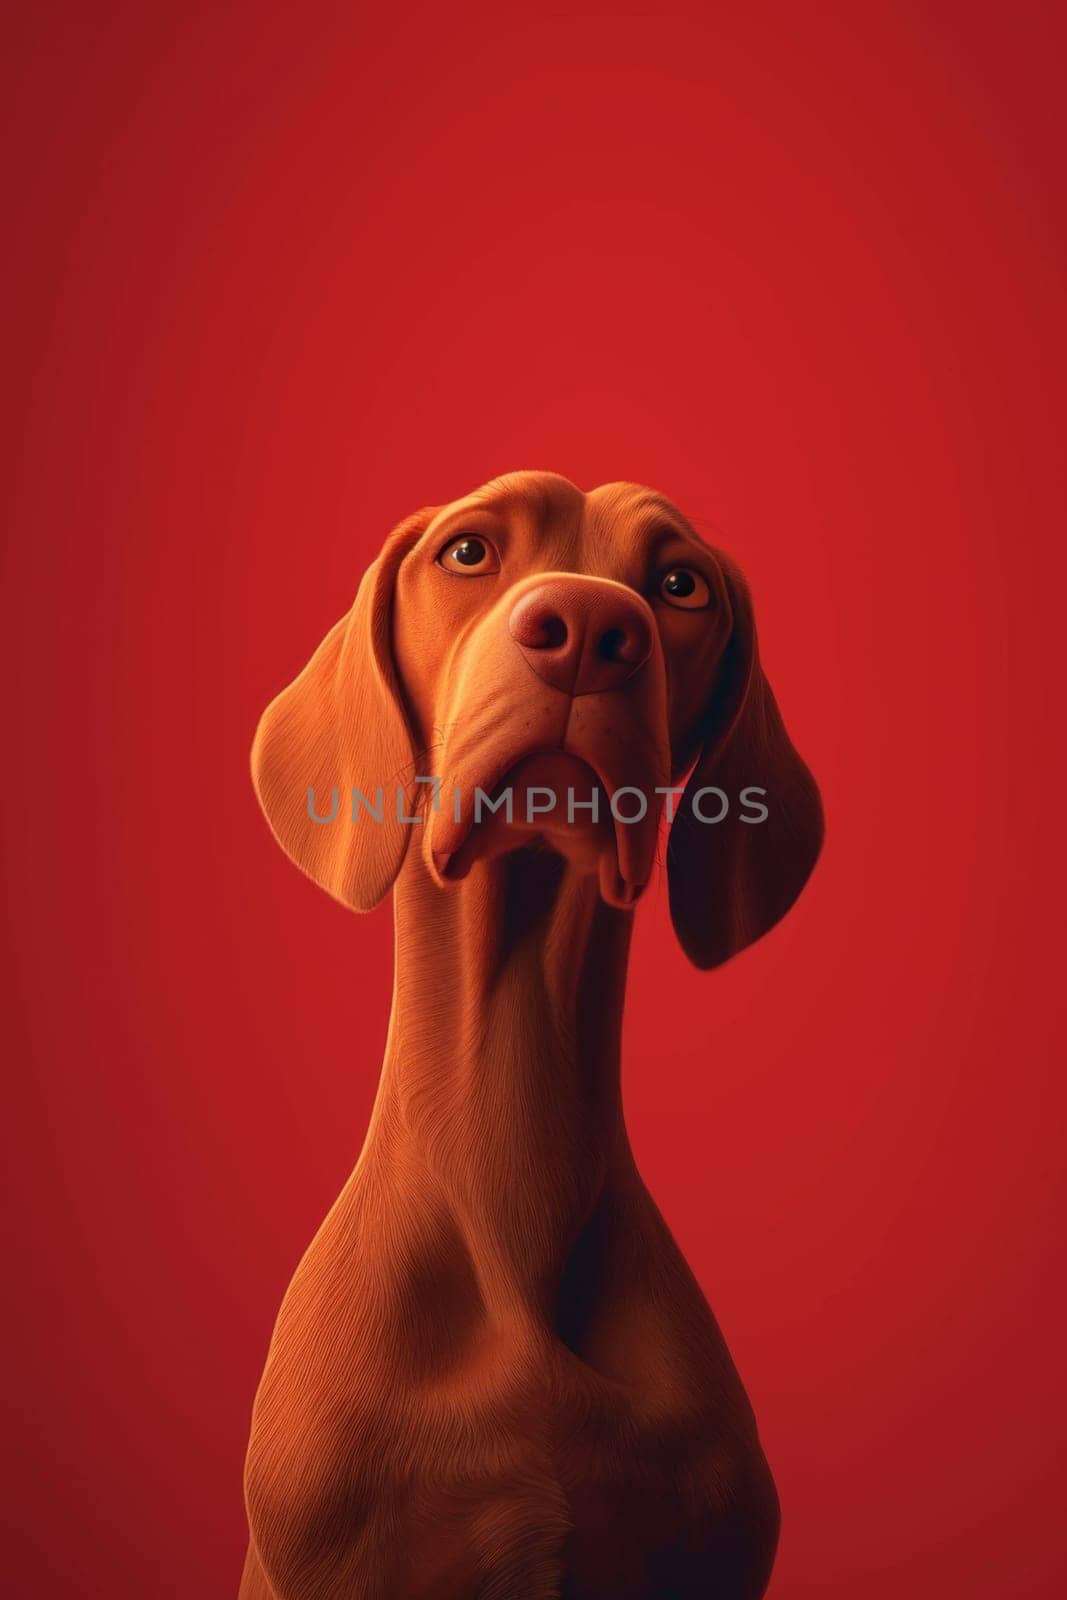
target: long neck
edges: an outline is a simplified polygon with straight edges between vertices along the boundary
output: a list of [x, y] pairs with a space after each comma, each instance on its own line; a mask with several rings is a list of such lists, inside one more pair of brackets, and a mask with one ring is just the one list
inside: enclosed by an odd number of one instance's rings
[[556, 856], [525, 850], [475, 867], [464, 882], [440, 891], [414, 851], [396, 887], [396, 984], [382, 1083], [369, 1138], [416, 1177], [428, 1179], [479, 1256], [488, 1294], [499, 1301], [550, 1294], [578, 1229], [589, 1213], [611, 1163], [625, 1148], [619, 1081], [620, 1034], [631, 917], [601, 901], [595, 878], [579, 875]]

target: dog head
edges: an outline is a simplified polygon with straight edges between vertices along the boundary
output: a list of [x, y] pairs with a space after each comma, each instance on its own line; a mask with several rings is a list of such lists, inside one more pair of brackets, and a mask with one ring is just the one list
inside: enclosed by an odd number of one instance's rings
[[[789, 740], [759, 662], [751, 602], [743, 578], [727, 557], [705, 545], [670, 501], [635, 484], [611, 484], [586, 494], [554, 474], [518, 472], [445, 507], [422, 511], [396, 528], [359, 587], [351, 612], [330, 632], [303, 672], [266, 710], [255, 738], [252, 776], [275, 836], [298, 866], [345, 904], [364, 911], [379, 902], [395, 879], [409, 848], [421, 848], [427, 869], [443, 892], [492, 856], [539, 841], [598, 879], [602, 897], [620, 908], [631, 908], [652, 873], [660, 811], [673, 815], [667, 853], [671, 914], [682, 944], [697, 966], [715, 966], [769, 930], [792, 905], [815, 863], [823, 831], [816, 785]], [[739, 801], [746, 788], [760, 796], [747, 810]]]

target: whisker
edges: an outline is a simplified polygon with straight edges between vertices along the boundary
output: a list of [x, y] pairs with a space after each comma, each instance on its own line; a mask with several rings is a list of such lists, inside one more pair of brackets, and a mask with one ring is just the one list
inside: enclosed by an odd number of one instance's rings
[[393, 782], [424, 775], [416, 771], [426, 757], [433, 751], [443, 747], [444, 740], [439, 740], [430, 743], [421, 749], [415, 752], [410, 761], [403, 764], [392, 776], [388, 781]]

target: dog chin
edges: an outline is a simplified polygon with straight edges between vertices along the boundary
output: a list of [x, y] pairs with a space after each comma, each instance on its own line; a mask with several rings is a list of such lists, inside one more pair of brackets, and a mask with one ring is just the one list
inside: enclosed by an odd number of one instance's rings
[[[471, 803], [470, 814], [449, 851], [440, 851], [430, 839], [433, 874], [442, 887], [464, 879], [476, 863], [488, 861], [537, 843], [560, 855], [580, 874], [597, 877], [602, 899], [618, 909], [632, 909], [645, 884], [635, 876], [631, 861], [622, 857], [619, 845], [631, 856], [626, 836], [619, 842], [606, 789], [590, 764], [567, 752], [556, 750], [528, 755], [512, 765], [487, 793], [489, 801], [476, 821]], [[557, 797], [552, 811], [544, 812], [546, 790]], [[509, 821], [505, 801], [510, 792], [511, 816]]]

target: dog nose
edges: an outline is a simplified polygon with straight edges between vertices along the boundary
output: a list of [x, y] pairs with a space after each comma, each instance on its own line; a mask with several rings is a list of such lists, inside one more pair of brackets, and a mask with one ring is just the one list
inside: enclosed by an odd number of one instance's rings
[[637, 594], [616, 583], [593, 578], [570, 576], [546, 580], [519, 597], [509, 617], [509, 632], [535, 672], [549, 685], [575, 696], [618, 688], [642, 667], [652, 653], [652, 620], [646, 604]]

